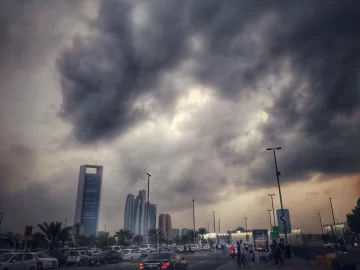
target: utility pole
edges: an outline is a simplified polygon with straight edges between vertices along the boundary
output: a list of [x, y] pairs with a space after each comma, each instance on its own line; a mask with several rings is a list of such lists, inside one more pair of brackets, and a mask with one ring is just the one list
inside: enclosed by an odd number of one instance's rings
[[336, 226], [334, 214], [332, 200], [332, 198], [329, 198], [331, 207], [332, 215], [333, 219], [333, 223], [335, 236], [337, 236]]
[[246, 227], [245, 225], [246, 231], [248, 229], [247, 226], [247, 222], [248, 218], [243, 218], [245, 219], [245, 223]]
[[106, 232], [107, 225], [104, 225], [104, 232]]
[[271, 215], [271, 211], [273, 210], [267, 210], [269, 213], [270, 229], [270, 232], [272, 230], [272, 226]]
[[195, 222], [195, 207], [194, 209], [195, 204], [195, 200], [193, 198], [192, 202], [193, 200], [193, 236], [194, 244], [196, 244], [196, 237]]
[[207, 229], [208, 229], [207, 233], [211, 232], [209, 230], [209, 223], [207, 223]]
[[215, 212], [213, 212], [213, 216], [214, 228], [214, 233], [216, 233], [215, 219]]
[[218, 219], [218, 224], [219, 230], [218, 228], [219, 231], [219, 235], [220, 233], [220, 219]]
[[65, 224], [64, 226], [66, 229], [67, 221], [69, 220], [65, 220]]
[[279, 192], [280, 203], [281, 207], [281, 211], [282, 215], [281, 215], [280, 219], [283, 223], [285, 239], [286, 243], [288, 243], [287, 230], [286, 220], [284, 218], [285, 214], [284, 213], [282, 197], [280, 182], [279, 178], [280, 174], [280, 173], [278, 170], [276, 155], [276, 150], [280, 150], [283, 148], [279, 147], [275, 147], [277, 148], [268, 148], [265, 150], [272, 151], [273, 151], [275, 166], [277, 179]]
[[272, 205], [273, 216], [274, 226], [276, 226], [275, 213], [274, 207], [273, 196], [277, 195], [275, 194], [269, 194], [267, 195], [271, 197]]
[[321, 214], [319, 213], [317, 213], [319, 217], [321, 227], [322, 233], [323, 235], [324, 233], [323, 224], [322, 223]]
[[151, 175], [148, 173], [147, 172], [148, 180], [148, 188], [147, 205], [145, 215], [145, 239], [147, 244], [148, 242], [148, 240], [149, 222], [150, 200], [150, 194], [149, 196], [150, 190], [150, 179]]

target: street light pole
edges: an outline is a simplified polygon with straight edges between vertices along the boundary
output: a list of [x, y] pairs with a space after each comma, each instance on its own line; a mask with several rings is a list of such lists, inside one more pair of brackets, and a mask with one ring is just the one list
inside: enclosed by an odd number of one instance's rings
[[274, 226], [276, 226], [275, 214], [274, 207], [273, 196], [277, 195], [275, 194], [269, 194], [267, 195], [271, 197], [272, 205], [273, 216]]
[[272, 230], [272, 226], [271, 215], [271, 211], [273, 210], [267, 210], [269, 213], [270, 227], [270, 232]]
[[215, 219], [215, 212], [213, 212], [213, 216], [214, 228], [214, 233], [216, 233]]
[[104, 225], [105, 229], [104, 232], [106, 232], [107, 225]]
[[0, 230], [1, 228], [2, 222], [4, 214], [5, 213], [0, 213]]
[[209, 227], [209, 223], [207, 223], [208, 233], [210, 232]]
[[195, 206], [195, 201], [193, 198], [192, 202], [193, 200], [193, 236], [194, 244], [196, 244], [196, 238], [195, 223], [195, 211], [194, 204]]
[[337, 235], [336, 226], [334, 214], [332, 200], [332, 198], [329, 198], [331, 207], [332, 214], [333, 220], [334, 231], [335, 235]]
[[69, 220], [65, 220], [65, 226], [64, 226], [66, 229], [67, 221]]
[[322, 223], [321, 214], [319, 213], [317, 213], [319, 217], [321, 227], [322, 233], [323, 235], [324, 233], [323, 224]]
[[220, 219], [218, 219], [218, 224], [219, 230], [218, 228], [219, 231], [219, 235], [220, 233]]
[[286, 243], [288, 242], [287, 234], [287, 230], [286, 221], [284, 218], [284, 213], [282, 197], [280, 182], [279, 178], [280, 174], [280, 173], [278, 170], [276, 155], [276, 150], [280, 150], [283, 148], [279, 147], [275, 147], [277, 148], [268, 148], [265, 150], [272, 151], [273, 151], [275, 166], [277, 179], [278, 185], [280, 202], [282, 215], [281, 214], [280, 220], [283, 222], [285, 239]]
[[245, 219], [245, 223], [246, 227], [245, 225], [247, 231], [248, 228], [247, 227], [247, 222], [248, 218], [243, 218]]

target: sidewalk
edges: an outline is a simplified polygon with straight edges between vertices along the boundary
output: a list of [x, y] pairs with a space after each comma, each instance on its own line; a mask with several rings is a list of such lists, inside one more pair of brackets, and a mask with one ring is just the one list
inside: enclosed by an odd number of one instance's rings
[[[308, 262], [297, 257], [293, 257], [290, 259], [286, 260], [284, 265], [282, 266], [276, 266], [275, 267], [274, 262], [270, 262], [266, 263], [260, 262], [255, 263], [253, 262], [249, 262], [250, 266], [250, 269], [259, 270], [275, 269], [292, 270], [314, 269], [316, 269], [315, 263], [311, 264]], [[229, 270], [240, 269], [244, 269], [244, 267], [238, 268], [237, 265], [237, 260], [235, 259], [226, 264], [216, 270]]]

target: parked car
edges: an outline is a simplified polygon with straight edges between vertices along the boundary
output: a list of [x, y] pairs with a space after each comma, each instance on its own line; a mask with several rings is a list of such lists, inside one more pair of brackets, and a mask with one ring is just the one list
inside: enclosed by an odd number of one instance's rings
[[128, 261], [139, 260], [139, 259], [141, 255], [141, 253], [139, 253], [134, 249], [124, 249], [122, 252], [122, 258], [124, 261]]
[[190, 251], [192, 252], [196, 252], [197, 250], [197, 245], [195, 244], [190, 244]]
[[139, 249], [139, 253], [147, 253], [156, 252], [156, 247], [154, 245], [150, 244], [143, 244], [141, 245], [140, 245]]
[[338, 247], [342, 246], [340, 244], [332, 243], [328, 243], [324, 245], [324, 247], [329, 248], [336, 248], [336, 245]]
[[104, 247], [103, 251], [116, 251], [120, 253], [122, 252], [122, 247], [120, 246], [106, 246], [108, 247]]
[[139, 268], [144, 270], [149, 269], [164, 269], [181, 270], [188, 269], [188, 262], [183, 258], [174, 252], [162, 252], [160, 253], [152, 253], [147, 256], [139, 265]]
[[51, 251], [43, 252], [43, 254], [45, 254], [53, 258], [56, 258], [58, 261], [59, 267], [60, 265], [64, 265], [66, 264], [66, 260], [68, 255], [68, 252], [65, 250], [55, 250]]
[[38, 262], [37, 265], [37, 270], [47, 269], [52, 268], [57, 268], [59, 265], [59, 263], [57, 259], [51, 257], [46, 254], [40, 253], [33, 253]]
[[182, 253], [184, 252], [184, 247], [182, 246], [177, 246], [176, 249], [177, 252]]
[[205, 250], [210, 250], [211, 248], [209, 244], [204, 244], [202, 249]]
[[118, 252], [115, 250], [109, 250], [107, 251], [102, 251], [90, 257], [89, 265], [101, 264], [104, 265], [111, 263], [117, 263], [121, 261], [122, 259], [122, 255]]
[[12, 252], [14, 253], [6, 253], [0, 254], [0, 270], [10, 269], [11, 270], [36, 270], [37, 264], [38, 263], [36, 259], [33, 254], [29, 253], [18, 253]]
[[89, 257], [85, 251], [70, 251], [67, 257], [66, 262], [66, 266], [72, 265], [73, 264], [77, 264], [75, 265], [81, 266], [89, 263]]

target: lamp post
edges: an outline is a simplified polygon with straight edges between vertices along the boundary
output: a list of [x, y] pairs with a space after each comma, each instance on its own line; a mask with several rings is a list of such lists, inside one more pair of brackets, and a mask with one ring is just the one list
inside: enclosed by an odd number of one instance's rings
[[337, 235], [336, 226], [334, 214], [332, 200], [332, 198], [329, 198], [331, 207], [332, 214], [333, 220], [334, 231], [335, 235]]
[[193, 236], [194, 244], [196, 244], [196, 238], [195, 223], [195, 211], [194, 204], [195, 206], [195, 201], [193, 198], [192, 202], [193, 200]]
[[2, 222], [4, 214], [5, 213], [0, 213], [0, 229], [1, 227]]
[[106, 232], [107, 225], [104, 225], [104, 232]]
[[318, 214], [321, 227], [322, 234], [324, 234], [323, 224], [322, 223], [321, 214], [320, 213], [316, 213]]
[[220, 234], [220, 219], [218, 219], [218, 224], [219, 230], [218, 228]]
[[209, 223], [207, 223], [208, 234], [210, 232], [209, 227]]
[[64, 226], [66, 229], [67, 221], [69, 220], [65, 220], [65, 224]]
[[277, 148], [268, 148], [265, 150], [272, 151], [273, 151], [275, 166], [277, 179], [278, 185], [280, 202], [282, 215], [281, 215], [280, 219], [283, 223], [284, 229], [285, 241], [288, 242], [287, 234], [287, 230], [286, 221], [284, 218], [284, 213], [282, 197], [281, 189], [280, 185], [280, 181], [279, 179], [280, 173], [278, 170], [276, 155], [276, 150], [280, 150], [283, 148], [279, 147], [275, 147]]
[[276, 226], [275, 214], [274, 207], [273, 196], [277, 195], [275, 194], [269, 194], [267, 195], [271, 197], [272, 206], [273, 216], [274, 226]]
[[271, 215], [271, 211], [273, 210], [267, 210], [269, 214], [270, 228], [270, 232], [272, 230], [272, 226]]
[[215, 212], [213, 212], [213, 216], [214, 228], [214, 233], [216, 233], [215, 219]]
[[246, 227], [245, 225], [246, 231], [248, 229], [247, 226], [247, 222], [248, 218], [243, 218], [245, 219], [245, 223]]

